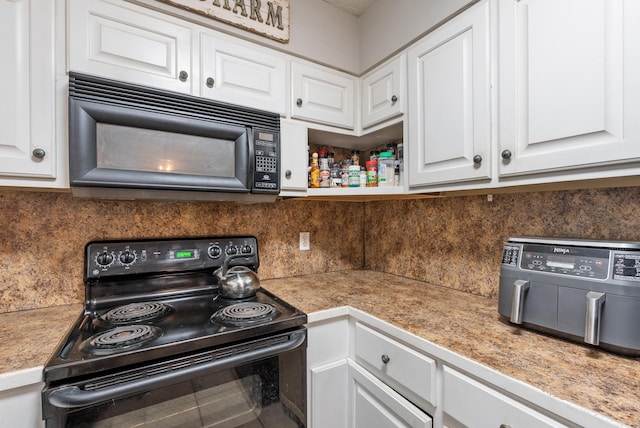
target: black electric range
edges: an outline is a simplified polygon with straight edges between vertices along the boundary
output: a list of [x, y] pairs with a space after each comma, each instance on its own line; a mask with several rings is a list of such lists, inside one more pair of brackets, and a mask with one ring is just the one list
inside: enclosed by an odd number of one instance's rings
[[229, 262], [231, 266], [245, 266], [257, 271], [259, 264], [257, 239], [251, 235], [201, 238], [123, 241], [98, 241], [87, 244], [85, 251], [85, 308], [44, 367], [44, 381], [48, 383], [84, 376], [93, 376], [119, 368], [147, 364], [154, 361], [214, 348], [301, 328], [307, 319], [305, 314], [261, 287], [253, 297], [238, 300], [224, 298], [219, 294], [215, 272], [222, 264], [227, 254], [236, 256]]

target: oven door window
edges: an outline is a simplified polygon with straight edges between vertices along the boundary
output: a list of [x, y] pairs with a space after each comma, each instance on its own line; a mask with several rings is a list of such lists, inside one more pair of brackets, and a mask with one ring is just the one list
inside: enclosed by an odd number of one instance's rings
[[[116, 427], [120, 428], [135, 427], [204, 427], [227, 428], [304, 428], [304, 366], [295, 367], [300, 359], [294, 352], [231, 369], [192, 379], [137, 395], [82, 409], [61, 416], [60, 426], [73, 427]], [[280, 373], [280, 366], [286, 367], [286, 372], [297, 372], [299, 381], [290, 384], [285, 373]]]

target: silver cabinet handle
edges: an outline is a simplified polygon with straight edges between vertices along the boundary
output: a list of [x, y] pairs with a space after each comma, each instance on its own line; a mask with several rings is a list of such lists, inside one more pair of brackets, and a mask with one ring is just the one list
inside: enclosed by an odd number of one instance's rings
[[182, 70], [179, 74], [179, 80], [183, 82], [186, 82], [189, 76], [187, 71]]
[[529, 289], [530, 285], [529, 281], [523, 280], [516, 280], [513, 285], [512, 294], [512, 300], [510, 320], [513, 323], [518, 324], [522, 324], [523, 313], [523, 309], [525, 296], [525, 292]]
[[473, 163], [477, 165], [478, 165], [482, 163], [482, 156], [480, 155], [475, 155], [473, 158]]
[[302, 99], [300, 98], [299, 97], [296, 101], [296, 105], [299, 107], [301, 107], [303, 103]]
[[35, 158], [39, 159], [43, 159], [44, 158], [46, 154], [45, 150], [41, 149], [42, 148], [37, 148], [32, 151], [32, 156]]
[[594, 345], [599, 345], [600, 327], [602, 305], [604, 304], [606, 297], [605, 293], [599, 292], [591, 291], [586, 294], [586, 310], [585, 325], [584, 342]]
[[208, 77], [206, 80], [206, 86], [210, 88], [213, 88], [215, 81], [212, 77]]
[[394, 94], [391, 98], [391, 102], [394, 103], [396, 103], [398, 101], [398, 97], [395, 95]]
[[285, 173], [285, 178], [287, 179], [291, 179], [292, 175], [292, 171], [290, 170], [286, 170]]
[[501, 152], [501, 156], [504, 160], [508, 160], [512, 157], [512, 153], [510, 150], [506, 150], [506, 149]]
[[383, 354], [381, 357], [381, 362], [382, 360], [383, 364], [385, 364], [389, 363], [390, 359], [390, 358], [387, 354]]

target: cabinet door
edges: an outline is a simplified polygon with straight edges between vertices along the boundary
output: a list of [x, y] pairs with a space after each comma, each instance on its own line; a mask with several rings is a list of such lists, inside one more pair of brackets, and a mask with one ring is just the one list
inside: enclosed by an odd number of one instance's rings
[[426, 37], [408, 51], [409, 99], [409, 140], [408, 144], [409, 172], [409, 186], [413, 188], [441, 183], [451, 183], [490, 178], [491, 173], [490, 134], [490, 108], [489, 3], [485, 1], [466, 11]]
[[404, 54], [381, 66], [362, 78], [362, 127], [365, 128], [390, 118], [403, 114], [406, 94], [406, 55]]
[[113, 2], [98, 0], [69, 0], [69, 70], [92, 74], [123, 81], [186, 93], [192, 93], [191, 42], [191, 30], [188, 26], [179, 24], [177, 19], [125, 2]]
[[322, 428], [326, 427], [337, 428], [347, 428], [348, 426], [348, 374], [349, 370], [346, 358], [321, 366], [317, 366], [310, 369], [310, 383], [309, 387], [311, 391], [309, 406], [309, 412], [310, 428]]
[[292, 92], [291, 116], [293, 117], [345, 128], [353, 129], [355, 121], [354, 115], [355, 89], [356, 78], [340, 72], [316, 65], [293, 62], [291, 66]]
[[449, 428], [468, 427], [481, 428], [485, 427], [490, 428], [505, 426], [524, 428], [562, 427], [569, 426], [550, 418], [521, 403], [514, 400], [483, 384], [478, 382], [455, 370], [444, 366], [444, 385], [443, 402], [444, 422]]
[[546, 172], [640, 159], [640, 121], [636, 118], [640, 112], [640, 63], [637, 59], [637, 42], [640, 38], [640, 3], [633, 0], [502, 0], [499, 4], [499, 140], [501, 160], [499, 170], [501, 176]]
[[350, 392], [350, 422], [348, 426], [355, 428], [397, 428], [401, 427], [412, 428], [430, 428], [433, 424], [429, 416], [379, 380], [355, 363], [350, 362], [349, 366]]
[[56, 178], [55, 119], [55, 107], [54, 30], [55, 1], [22, 0], [20, 1], [0, 1], [0, 56], [3, 60], [3, 74], [0, 82], [0, 176], [33, 178]]
[[254, 48], [224, 40], [211, 33], [201, 33], [201, 78], [200, 87], [202, 96], [227, 102], [279, 113], [286, 116], [286, 65], [284, 57], [266, 48]]
[[308, 159], [308, 132], [306, 126], [287, 120], [281, 120], [281, 181], [281, 195], [287, 196], [287, 192], [302, 192], [306, 193], [308, 185], [308, 175], [307, 171]]

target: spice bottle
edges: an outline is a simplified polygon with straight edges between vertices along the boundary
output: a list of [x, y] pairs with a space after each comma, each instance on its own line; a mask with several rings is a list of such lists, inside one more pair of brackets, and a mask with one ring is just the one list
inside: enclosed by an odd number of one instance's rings
[[349, 187], [349, 166], [351, 165], [351, 161], [350, 159], [348, 160], [343, 160], [341, 166], [341, 186], [344, 187]]
[[312, 158], [312, 162], [310, 174], [310, 178], [309, 187], [312, 188], [320, 188], [320, 169], [318, 163], [318, 153], [313, 153]]
[[377, 169], [378, 169], [376, 160], [370, 160], [366, 162], [366, 187], [377, 187]]
[[360, 152], [357, 150], [353, 150], [351, 153], [351, 159], [352, 165], [357, 166], [359, 166], [359, 156]]
[[357, 165], [351, 165], [350, 167], [349, 165], [349, 170], [348, 187], [359, 187], [360, 185], [360, 167]]

